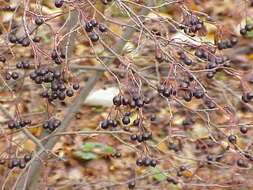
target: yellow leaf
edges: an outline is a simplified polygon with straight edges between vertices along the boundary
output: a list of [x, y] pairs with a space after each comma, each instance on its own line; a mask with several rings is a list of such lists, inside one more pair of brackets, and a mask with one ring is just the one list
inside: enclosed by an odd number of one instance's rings
[[162, 142], [158, 144], [157, 147], [159, 150], [165, 153], [169, 152], [169, 150], [166, 144], [164, 143], [166, 142]]

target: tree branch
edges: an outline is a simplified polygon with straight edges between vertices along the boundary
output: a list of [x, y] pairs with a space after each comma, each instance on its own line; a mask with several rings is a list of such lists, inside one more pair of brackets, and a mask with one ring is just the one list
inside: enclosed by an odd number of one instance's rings
[[[95, 85], [103, 75], [104, 71], [96, 71], [96, 73], [90, 77], [85, 86], [80, 90], [80, 94], [75, 98], [73, 102], [70, 106], [64, 118], [60, 127], [58, 128], [57, 133], [59, 133], [65, 131], [73, 117], [87, 97]], [[34, 160], [31, 166], [26, 189], [29, 190], [39, 189], [39, 178], [41, 171], [42, 167], [42, 163], [38, 160]], [[126, 39], [129, 40], [132, 36], [136, 29], [132, 28], [127, 28], [125, 32], [112, 49], [114, 53], [110, 52], [111, 56], [115, 53], [120, 54], [122, 51], [127, 41], [123, 40], [122, 39]], [[60, 136], [52, 136], [47, 142], [43, 144], [47, 150], [51, 150], [59, 140]], [[104, 59], [104, 64], [107, 65], [111, 64], [115, 59], [114, 57], [110, 58], [111, 57]], [[150, 10], [146, 8], [142, 8], [138, 14], [139, 15], [146, 15], [148, 14]], [[41, 159], [44, 160], [48, 157], [48, 154], [44, 151], [41, 155]], [[153, 4], [153, 0], [148, 1], [148, 6], [152, 6]], [[17, 186], [14, 190], [20, 190], [21, 186]], [[129, 25], [133, 24], [134, 23], [130, 22]]]

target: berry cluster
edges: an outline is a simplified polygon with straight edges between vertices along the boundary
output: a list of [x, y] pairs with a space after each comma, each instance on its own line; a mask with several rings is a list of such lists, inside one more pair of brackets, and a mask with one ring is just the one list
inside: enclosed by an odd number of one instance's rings
[[52, 132], [61, 125], [61, 121], [57, 119], [51, 119], [51, 120], [44, 122], [42, 126], [44, 127], [42, 128], [49, 130], [47, 131]]
[[5, 78], [7, 80], [14, 79], [12, 80], [17, 80], [19, 77], [19, 73], [15, 72], [9, 73], [10, 72], [6, 73]]
[[251, 31], [252, 29], [253, 31], [253, 25], [249, 24], [246, 24], [245, 27], [240, 30], [240, 34], [244, 36], [248, 33], [247, 32]]
[[[67, 97], [65, 96], [71, 97], [74, 95], [74, 91], [71, 89], [67, 89], [64, 83], [65, 83], [65, 81], [61, 73], [53, 68], [40, 68], [30, 73], [30, 77], [36, 84], [49, 83], [51, 84], [51, 91], [43, 91], [40, 95], [42, 96], [40, 97], [46, 98], [49, 100], [47, 101], [52, 101], [58, 98], [59, 100], [63, 100]], [[78, 90], [79, 89], [79, 85], [77, 84], [73, 84], [73, 86], [72, 86], [74, 90]]]
[[28, 120], [21, 120], [17, 122], [12, 122], [8, 123], [8, 128], [11, 129], [19, 129], [31, 124], [31, 120], [27, 119]]
[[139, 142], [141, 142], [151, 139], [152, 135], [152, 133], [150, 132], [144, 132], [144, 133], [139, 135], [135, 134], [132, 134], [130, 137], [130, 138], [132, 141], [136, 141], [137, 140]]
[[64, 51], [60, 51], [60, 54], [58, 55], [56, 50], [53, 50], [51, 54], [52, 61], [53, 59], [56, 65], [60, 65], [62, 62], [61, 63], [61, 58], [64, 59], [66, 58], [66, 55], [62, 52]]
[[157, 161], [156, 160], [151, 158], [146, 157], [144, 158], [138, 158], [136, 161], [136, 165], [139, 166], [144, 166], [149, 167], [147, 166], [155, 167], [157, 165]]
[[117, 127], [118, 123], [116, 120], [109, 119], [111, 120], [106, 120], [102, 121], [100, 125], [102, 129], [108, 129], [110, 127]]
[[201, 99], [203, 98], [205, 94], [203, 90], [201, 89], [196, 88], [192, 89], [188, 88], [190, 87], [190, 82], [188, 81], [185, 81], [181, 82], [178, 88], [178, 90], [173, 87], [169, 88], [163, 85], [158, 85], [157, 87], [157, 91], [165, 97], [169, 98], [171, 95], [176, 96], [177, 94], [177, 92], [182, 91], [184, 92], [183, 97], [184, 100], [188, 102], [192, 100], [192, 97], [195, 97], [197, 99]]
[[16, 68], [19, 69], [29, 69], [30, 67], [30, 63], [26, 61], [20, 61], [22, 62], [18, 62], [16, 65]]
[[[87, 22], [86, 21], [85, 27], [85, 31], [89, 33], [91, 32], [92, 32], [95, 27], [98, 27], [99, 31], [102, 32], [103, 32], [107, 31], [107, 27], [105, 25], [101, 24], [100, 24], [94, 19], [91, 20]], [[99, 40], [99, 36], [95, 33], [90, 33], [92, 34], [89, 34], [89, 38], [90, 38], [92, 42], [97, 42]]]
[[179, 24], [178, 28], [181, 29], [183, 29], [186, 34], [194, 34], [200, 30], [204, 27], [204, 24], [203, 19], [202, 21], [199, 17], [193, 16], [191, 17], [189, 17], [187, 21], [181, 24]]
[[9, 39], [10, 42], [14, 44], [17, 43], [21, 44], [22, 46], [26, 47], [30, 45], [30, 41], [28, 37], [19, 37], [19, 38], [15, 35], [14, 34], [10, 34], [8, 39]]
[[231, 38], [224, 42], [219, 42], [217, 43], [217, 47], [220, 51], [221, 50], [234, 47], [238, 42], [238, 38], [237, 38], [233, 36], [231, 37], [229, 37]]
[[113, 104], [118, 107], [122, 105], [123, 106], [129, 106], [131, 108], [136, 108], [136, 107], [140, 108], [144, 106], [145, 104], [149, 104], [151, 102], [151, 98], [147, 98], [149, 97], [142, 99], [140, 96], [136, 95], [137, 96], [133, 96], [132, 99], [126, 98], [128, 97], [115, 96], [113, 99]]
[[[6, 166], [10, 169], [14, 169], [12, 168], [19, 167], [20, 169], [24, 169], [25, 168], [27, 163], [31, 160], [32, 156], [29, 154], [25, 154], [23, 158], [24, 159], [16, 158], [12, 159], [8, 162], [8, 166]], [[4, 165], [5, 164], [5, 160], [4, 159], [0, 159], [0, 165]]]

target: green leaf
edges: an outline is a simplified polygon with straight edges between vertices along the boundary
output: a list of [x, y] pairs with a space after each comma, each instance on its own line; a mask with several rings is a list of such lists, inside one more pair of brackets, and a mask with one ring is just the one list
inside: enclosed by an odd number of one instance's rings
[[92, 160], [100, 158], [99, 156], [93, 153], [86, 152], [80, 151], [76, 151], [74, 154], [78, 157], [84, 160]]
[[162, 181], [166, 179], [167, 178], [165, 173], [161, 171], [158, 167], [152, 167], [150, 168], [152, 175], [153, 173], [153, 178], [157, 180], [158, 181]]
[[96, 142], [88, 142], [84, 144], [83, 147], [83, 151], [87, 151], [92, 152], [103, 154], [112, 154], [116, 152], [116, 150], [110, 146], [107, 145], [102, 143]]

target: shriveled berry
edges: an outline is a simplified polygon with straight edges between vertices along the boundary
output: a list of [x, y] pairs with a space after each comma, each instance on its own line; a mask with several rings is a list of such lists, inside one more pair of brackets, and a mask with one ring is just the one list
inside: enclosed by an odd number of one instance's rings
[[118, 121], [110, 119], [109, 121], [108, 119], [108, 125], [114, 127], [116, 127], [118, 123], [116, 122]]
[[162, 85], [158, 85], [157, 88], [157, 90], [159, 93], [163, 93], [165, 90], [165, 86]]
[[128, 187], [129, 189], [133, 189], [134, 188], [136, 184], [135, 185], [135, 181], [132, 181], [128, 183]]
[[74, 85], [72, 86], [74, 90], [78, 90], [80, 87], [78, 83], [74, 83], [76, 84], [72, 84]]
[[10, 73], [6, 73], [5, 78], [6, 80], [10, 80], [11, 78], [11, 74]]
[[234, 37], [232, 37], [231, 36], [230, 41], [232, 45], [236, 45], [238, 42], [238, 38]]
[[93, 27], [96, 27], [98, 24], [98, 22], [94, 19], [93, 18], [90, 22]]
[[134, 127], [135, 126], [139, 126], [140, 122], [140, 119], [135, 119], [133, 122]]
[[89, 22], [88, 21], [85, 25], [85, 31], [87, 32], [91, 32], [93, 29], [93, 25]]
[[64, 0], [55, 0], [55, 4], [54, 2], [55, 6], [55, 7], [59, 8], [63, 6]]
[[30, 41], [29, 38], [25, 38], [23, 39], [21, 45], [22, 43], [22, 46], [26, 47], [30, 45]]
[[19, 166], [20, 169], [24, 169], [26, 167], [26, 163], [22, 161], [20, 161]]
[[200, 99], [204, 97], [204, 93], [203, 90], [199, 89], [196, 89], [193, 93], [194, 96], [198, 99]]
[[9, 34], [9, 38], [8, 38], [11, 43], [16, 43], [18, 40], [16, 36], [11, 34], [10, 36]]
[[95, 33], [93, 33], [89, 35], [90, 40], [93, 42], [97, 42], [99, 40], [99, 36]]
[[183, 62], [187, 65], [191, 65], [192, 64], [192, 60], [187, 57], [184, 57]]
[[103, 121], [102, 121], [100, 125], [102, 129], [107, 129], [109, 127], [108, 122], [107, 120]]
[[138, 166], [142, 166], [143, 165], [143, 161], [142, 158], [138, 158], [136, 161], [136, 165]]
[[128, 125], [130, 122], [130, 118], [128, 116], [124, 116], [122, 119], [122, 123], [126, 125]]
[[154, 114], [153, 113], [150, 117], [151, 122], [152, 121], [155, 121], [156, 119], [156, 115]]
[[41, 38], [42, 37], [36, 36], [33, 38], [34, 43], [35, 42], [36, 43], [40, 42]]
[[74, 91], [70, 89], [68, 89], [67, 91], [66, 89], [66, 94], [68, 97], [72, 97], [74, 95]]
[[103, 32], [107, 31], [107, 27], [105, 25], [101, 24], [99, 25], [99, 29], [102, 33]]
[[214, 77], [214, 72], [208, 72], [206, 75], [207, 78], [210, 79]]
[[151, 138], [152, 134], [151, 132], [144, 132], [142, 135], [142, 139], [145, 140], [147, 140]]
[[153, 159], [152, 159], [150, 163], [150, 166], [155, 167], [157, 165], [157, 161]]
[[172, 92], [170, 88], [168, 90], [168, 88], [164, 90], [163, 95], [164, 96], [168, 98], [168, 96], [169, 98]]
[[136, 106], [139, 107], [143, 107], [144, 105], [144, 104], [143, 100], [139, 99], [136, 101]]
[[241, 167], [245, 168], [248, 167], [246, 163], [243, 159], [239, 159], [237, 160], [237, 164], [240, 168]]
[[243, 126], [241, 127], [240, 128], [240, 132], [244, 134], [246, 134], [248, 132], [248, 128]]
[[43, 18], [39, 17], [38, 16], [35, 20], [35, 24], [38, 25], [42, 25], [44, 22]]
[[20, 62], [16, 64], [16, 68], [19, 69], [23, 68], [23, 64]]
[[13, 122], [9, 123], [8, 124], [8, 128], [10, 129], [14, 129], [15, 127], [15, 123]]
[[151, 163], [151, 159], [146, 157], [146, 158], [143, 159], [143, 164], [148, 167], [148, 165], [149, 167]]
[[113, 104], [116, 106], [120, 106], [122, 102], [122, 100], [120, 96], [115, 96], [113, 99]]
[[123, 98], [122, 99], [122, 104], [124, 105], [128, 105], [129, 103], [129, 99], [125, 97]]
[[167, 182], [175, 184], [175, 185], [179, 183], [178, 182], [177, 180], [170, 177], [167, 177]]
[[124, 126], [123, 129], [125, 131], [130, 131], [130, 127], [128, 126]]
[[11, 75], [12, 79], [16, 80], [17, 79], [19, 78], [19, 74], [16, 72], [12, 72]]
[[228, 138], [229, 142], [233, 144], [236, 144], [237, 140], [236, 136], [234, 135], [229, 135]]
[[142, 135], [137, 135], [137, 141], [139, 142], [143, 142], [144, 140]]
[[130, 137], [132, 141], [133, 139], [133, 141], [137, 140], [137, 135], [136, 134], [132, 134]]
[[6, 62], [6, 58], [4, 57], [0, 57], [0, 62], [6, 63], [4, 62]]
[[240, 34], [244, 36], [245, 35], [247, 34], [247, 30], [244, 28], [240, 30]]
[[253, 30], [253, 25], [251, 24], [246, 24], [245, 26], [245, 30], [248, 31], [249, 31]]

